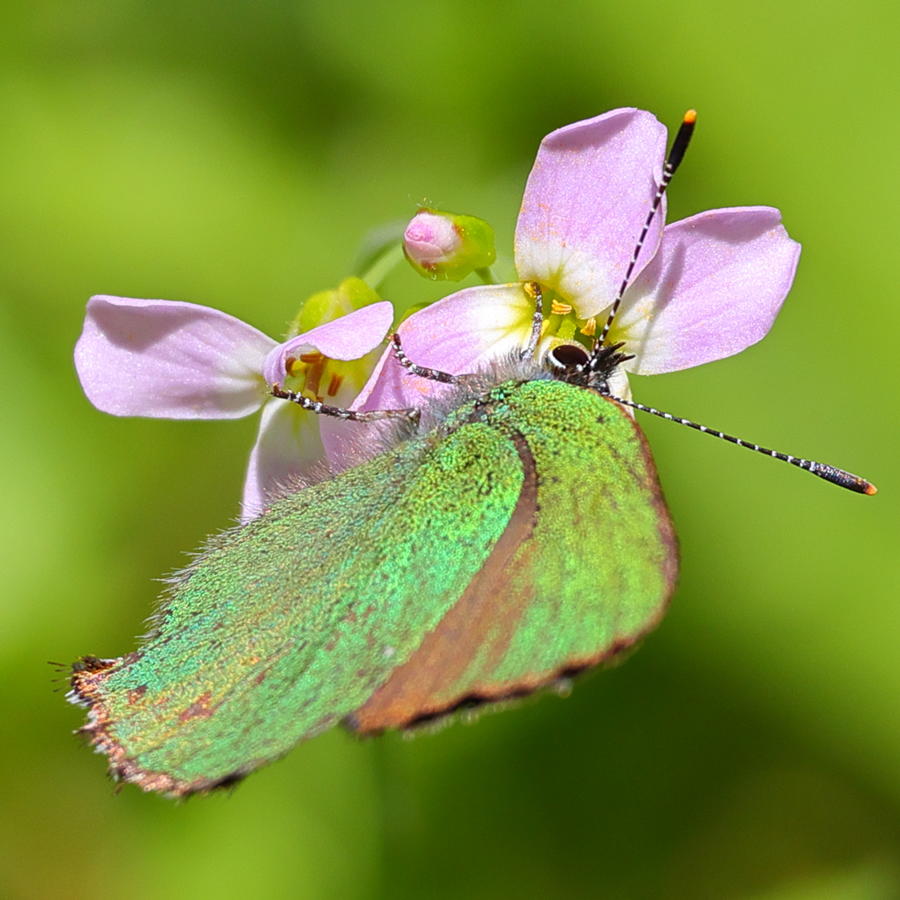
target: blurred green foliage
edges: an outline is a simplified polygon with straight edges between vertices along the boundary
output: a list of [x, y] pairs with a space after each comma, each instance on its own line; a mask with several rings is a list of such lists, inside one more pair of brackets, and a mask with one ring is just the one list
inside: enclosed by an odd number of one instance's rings
[[[895, 898], [900, 896], [900, 600], [897, 542], [897, 286], [890, 262], [899, 241], [893, 161], [900, 138], [896, 8], [879, 2], [722, 4], [693, 0], [668, 8], [649, 0], [391, 3], [33, 0], [0, 7], [0, 224], [0, 359], [6, 384], [1, 449], [4, 567], [0, 661], [4, 723], [0, 890], [2, 897], [328, 897]], [[70, 358], [90, 293], [192, 300], [224, 309], [277, 336], [306, 296], [345, 278], [365, 232], [428, 203], [484, 216], [497, 227], [500, 252], [508, 255], [521, 189], [540, 137], [554, 127], [621, 105], [646, 107], [670, 124], [690, 105], [701, 113], [695, 144], [671, 191], [672, 219], [714, 206], [773, 203], [804, 247], [797, 284], [771, 336], [738, 358], [633, 385], [639, 399], [776, 446], [860, 471], [882, 489], [871, 501], [658, 421], [645, 422], [679, 531], [683, 558], [681, 585], [666, 623], [625, 666], [582, 679], [570, 699], [541, 698], [433, 736], [360, 742], [339, 731], [310, 742], [228, 794], [177, 804], [127, 788], [117, 796], [94, 758], [69, 735], [83, 715], [52, 692], [48, 660], [124, 653], [152, 607], [156, 578], [233, 517], [255, 422], [168, 422], [104, 417], [82, 398]], [[443, 291], [405, 271], [390, 280], [385, 295], [423, 301]]]

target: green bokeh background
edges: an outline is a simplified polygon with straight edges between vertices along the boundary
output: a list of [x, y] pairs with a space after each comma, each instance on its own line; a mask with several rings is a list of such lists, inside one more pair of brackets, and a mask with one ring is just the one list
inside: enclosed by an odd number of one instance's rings
[[[5, 378], [2, 442], [3, 586], [0, 664], [3, 713], [0, 897], [329, 897], [900, 898], [900, 597], [897, 556], [898, 201], [898, 12], [884, 2], [816, 3], [493, 2], [375, 3], [33, 0], [0, 9], [0, 301], [0, 362]], [[701, 111], [696, 141], [670, 195], [672, 219], [715, 206], [773, 203], [804, 250], [796, 285], [770, 337], [736, 358], [670, 376], [634, 380], [638, 399], [784, 449], [848, 467], [876, 480], [882, 493], [870, 500], [660, 421], [645, 422], [683, 546], [681, 584], [667, 621], [624, 666], [582, 679], [569, 699], [546, 697], [409, 741], [396, 736], [364, 743], [337, 731], [309, 743], [230, 793], [178, 804], [128, 788], [115, 795], [102, 763], [70, 735], [83, 715], [54, 692], [47, 660], [126, 652], [154, 602], [154, 578], [181, 565], [190, 549], [233, 517], [256, 422], [173, 422], [105, 417], [80, 392], [70, 357], [91, 293], [190, 300], [220, 307], [277, 336], [305, 296], [346, 276], [363, 235], [376, 224], [405, 218], [422, 201], [487, 217], [508, 255], [522, 186], [540, 137], [554, 127], [622, 105], [646, 107], [670, 124], [690, 105]], [[392, 278], [387, 294], [410, 301], [436, 295], [409, 270]]]

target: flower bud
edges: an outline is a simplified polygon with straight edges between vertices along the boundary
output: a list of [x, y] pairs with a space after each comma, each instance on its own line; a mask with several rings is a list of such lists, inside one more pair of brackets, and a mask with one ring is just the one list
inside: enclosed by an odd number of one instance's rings
[[407, 226], [404, 233], [403, 246], [407, 260], [423, 276], [433, 280], [459, 281], [475, 270], [489, 267], [495, 261], [495, 248], [494, 233], [490, 225], [480, 218], [443, 211], [420, 209]]
[[382, 298], [364, 281], [357, 277], [349, 277], [340, 283], [337, 288], [318, 292], [310, 296], [302, 305], [290, 325], [289, 337], [309, 331], [318, 326], [376, 302]]

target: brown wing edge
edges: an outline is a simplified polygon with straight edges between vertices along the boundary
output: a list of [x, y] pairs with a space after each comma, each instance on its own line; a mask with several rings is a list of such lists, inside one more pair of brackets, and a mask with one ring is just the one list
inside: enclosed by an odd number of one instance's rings
[[146, 792], [155, 792], [174, 798], [183, 798], [235, 785], [262, 763], [255, 761], [238, 771], [216, 779], [196, 779], [192, 781], [182, 781], [165, 772], [146, 770], [137, 765], [116, 739], [110, 715], [100, 696], [102, 683], [113, 669], [129, 661], [130, 656], [113, 659], [86, 656], [72, 664], [71, 689], [67, 697], [70, 702], [88, 709], [88, 723], [75, 732], [84, 735], [96, 751], [107, 756], [109, 764], [109, 773], [114, 782], [135, 784]]
[[[376, 735], [390, 729], [405, 730], [432, 724], [454, 713], [487, 704], [521, 699], [541, 689], [565, 682], [591, 668], [608, 663], [633, 647], [658, 625], [666, 613], [676, 585], [678, 566], [677, 538], [667, 509], [646, 438], [632, 418], [628, 415], [641, 446], [651, 485], [662, 542], [669, 547], [664, 575], [666, 591], [657, 613], [639, 633], [614, 643], [597, 654], [568, 659], [553, 672], [487, 686], [463, 693], [449, 701], [429, 703], [423, 696], [439, 676], [443, 681], [444, 671], [436, 668], [442, 658], [457, 657], [457, 661], [448, 663], [453, 668], [467, 665], [469, 658], [452, 636], [465, 631], [477, 615], [479, 598], [502, 576], [504, 566], [520, 543], [533, 529], [537, 512], [537, 493], [538, 477], [534, 458], [523, 435], [515, 435], [513, 439], [523, 465], [525, 476], [519, 499], [506, 529], [482, 569], [459, 600], [408, 661], [394, 671], [390, 677], [359, 710], [344, 719], [343, 725], [363, 736]], [[433, 671], [423, 685], [419, 680], [422, 670], [430, 665]]]

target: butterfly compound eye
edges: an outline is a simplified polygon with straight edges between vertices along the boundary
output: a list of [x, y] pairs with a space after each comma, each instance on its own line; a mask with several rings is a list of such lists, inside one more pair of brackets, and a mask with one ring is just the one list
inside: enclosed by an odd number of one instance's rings
[[547, 355], [546, 362], [551, 371], [559, 373], [569, 372], [587, 364], [589, 360], [589, 355], [586, 349], [577, 344], [560, 344], [550, 350]]

